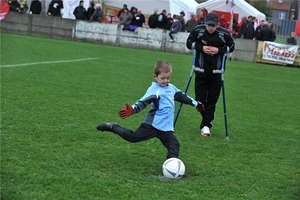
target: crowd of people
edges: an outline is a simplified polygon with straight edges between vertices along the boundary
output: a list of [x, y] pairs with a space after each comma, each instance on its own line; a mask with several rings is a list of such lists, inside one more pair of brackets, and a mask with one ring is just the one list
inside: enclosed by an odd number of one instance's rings
[[[153, 12], [149, 17], [147, 23], [145, 17], [140, 8], [133, 6], [129, 9], [127, 4], [123, 4], [123, 8], [119, 10], [117, 16], [118, 22], [122, 26], [122, 30], [134, 31], [137, 27], [145, 27], [168, 30], [169, 31], [170, 42], [174, 42], [174, 38], [173, 35], [179, 32], [191, 32], [196, 25], [200, 24], [204, 24], [208, 13], [206, 9], [198, 10], [196, 14], [191, 14], [189, 20], [185, 20], [185, 14], [184, 10], [179, 13], [168, 13], [165, 9], [159, 12], [159, 10], [155, 8]], [[222, 27], [231, 31], [231, 35], [235, 40], [237, 38], [264, 41], [276, 41], [276, 33], [271, 22], [261, 20], [259, 25], [255, 27], [256, 18], [253, 16], [243, 17], [239, 23], [234, 16], [232, 23], [226, 20], [223, 13], [219, 18], [218, 26]], [[89, 5], [87, 9], [84, 6], [84, 1], [80, 0], [78, 5], [73, 12], [75, 19], [80, 20], [85, 20], [98, 22], [102, 23], [105, 17], [101, 4], [90, 1]], [[42, 11], [42, 4], [40, 0], [32, 0], [30, 6], [28, 6], [27, 0], [6, 0], [9, 4], [10, 10], [22, 13], [29, 11], [30, 14], [40, 14]], [[46, 13], [49, 16], [62, 17], [62, 13], [61, 11], [64, 7], [62, 0], [51, 0]], [[286, 44], [297, 44], [294, 31], [292, 32], [290, 37], [287, 39]]]

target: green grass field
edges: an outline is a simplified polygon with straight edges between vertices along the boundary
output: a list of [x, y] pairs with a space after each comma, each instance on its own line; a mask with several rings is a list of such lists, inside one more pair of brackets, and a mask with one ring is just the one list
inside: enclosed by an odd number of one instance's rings
[[[191, 67], [192, 56], [170, 53], [126, 48], [7, 34], [1, 33], [1, 196], [2, 200], [83, 199], [142, 200], [163, 199], [219, 200], [240, 199], [263, 200], [289, 200], [300, 199], [300, 69], [270, 65], [228, 61], [225, 79], [229, 140], [225, 139], [222, 97], [218, 103], [212, 138], [206, 138], [200, 135], [199, 129], [200, 117], [194, 108], [184, 105], [176, 125], [176, 134], [181, 144], [180, 159], [185, 163], [187, 177], [180, 180], [172, 181], [163, 179], [161, 167], [166, 157], [166, 150], [158, 139], [154, 139], [139, 143], [132, 144], [109, 132], [98, 132], [95, 127], [102, 121], [116, 121], [122, 126], [134, 129], [140, 125], [148, 109], [125, 120], [119, 118], [118, 111], [127, 102], [132, 104], [142, 96], [153, 80], [152, 75], [155, 62], [161, 59], [169, 61], [173, 66], [173, 76], [171, 82], [184, 91]], [[188, 94], [194, 98], [193, 79]]]

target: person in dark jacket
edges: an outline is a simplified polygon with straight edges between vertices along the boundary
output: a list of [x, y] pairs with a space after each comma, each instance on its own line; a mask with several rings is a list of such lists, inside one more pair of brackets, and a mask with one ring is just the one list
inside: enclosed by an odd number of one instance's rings
[[261, 30], [263, 27], [265, 21], [263, 20], [261, 20], [259, 26], [256, 27], [255, 32], [255, 36], [256, 40], [259, 40], [261, 32]]
[[143, 25], [145, 22], [145, 17], [142, 13], [141, 9], [137, 9], [137, 11], [133, 17], [132, 15], [132, 17], [131, 25], [134, 25], [138, 27], [143, 27]]
[[158, 14], [158, 9], [155, 8], [154, 11], [155, 12], [151, 15], [150, 16], [148, 20], [148, 24], [149, 28], [156, 28], [156, 22]]
[[174, 21], [173, 17], [172, 17], [171, 13], [168, 13], [167, 16], [167, 23], [165, 28], [166, 30], [170, 30], [171, 27]]
[[193, 29], [198, 23], [196, 20], [196, 15], [195, 14], [191, 14], [191, 19], [188, 20], [185, 25], [186, 27], [187, 32], [191, 32]]
[[255, 36], [255, 32], [253, 19], [252, 17], [248, 17], [248, 21], [245, 32], [244, 33], [245, 39], [248, 39], [253, 40], [253, 39]]
[[295, 32], [291, 32], [291, 36], [288, 38], [287, 39], [286, 44], [291, 45], [297, 45], [297, 42], [295, 36]]
[[270, 22], [269, 21], [268, 26], [272, 31], [271, 40], [272, 42], [276, 40], [276, 33], [274, 29], [273, 28], [273, 24], [274, 23]]
[[156, 23], [156, 28], [166, 29], [167, 23], [167, 18], [166, 14], [167, 14], [166, 10], [163, 10], [162, 13], [161, 13], [157, 16]]
[[226, 29], [218, 26], [218, 17], [216, 13], [212, 12], [207, 15], [205, 25], [197, 25], [188, 36], [186, 46], [188, 49], [196, 51], [195, 64], [194, 62], [195, 82], [195, 99], [203, 103], [205, 107], [205, 111], [201, 111], [202, 119], [200, 125], [200, 133], [204, 136], [212, 136], [210, 130], [212, 127], [211, 123], [214, 119], [216, 106], [221, 89], [222, 81], [222, 59], [224, 55], [234, 51], [235, 45], [234, 41], [231, 36], [229, 31]]
[[38, 0], [34, 0], [31, 2], [30, 9], [30, 13], [33, 14], [40, 14], [42, 10], [42, 5], [40, 1]]
[[94, 6], [95, 8], [95, 6], [93, 2], [91, 2], [90, 1], [89, 6], [87, 10], [87, 20], [89, 20], [90, 22], [91, 17], [93, 14], [95, 10]]
[[186, 31], [185, 23], [186, 25], [185, 16], [185, 12], [183, 11], [181, 11], [179, 16], [178, 17], [179, 22], [180, 20], [181, 26], [181, 30], [179, 31], [184, 32]]
[[61, 10], [62, 9], [64, 8], [63, 3], [63, 1], [61, 0], [52, 0], [49, 5], [48, 8], [47, 15], [49, 16], [62, 17]]
[[272, 33], [273, 35], [272, 31], [273, 32], [271, 28], [268, 26], [268, 22], [265, 21], [261, 30], [260, 29], [260, 34], [259, 34], [257, 39], [261, 41], [272, 41]]
[[79, 2], [79, 6], [78, 6], [74, 9], [73, 13], [76, 19], [85, 20], [87, 17], [87, 12], [85, 8], [84, 7], [84, 1], [82, 0]]

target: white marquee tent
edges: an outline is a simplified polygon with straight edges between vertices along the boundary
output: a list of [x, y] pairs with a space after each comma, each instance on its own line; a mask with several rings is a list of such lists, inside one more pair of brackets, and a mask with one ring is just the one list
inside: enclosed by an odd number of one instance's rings
[[226, 0], [209, 0], [203, 3], [199, 4], [198, 3], [197, 9], [201, 9], [205, 8], [209, 11], [207, 12], [215, 11], [230, 12], [232, 3], [232, 1], [234, 2], [234, 8], [233, 12], [239, 14], [239, 18], [238, 21], [240, 21], [242, 17], [246, 16], [247, 18], [249, 15], [254, 16], [259, 20], [265, 20], [266, 16], [244, 0], [232, 0], [228, 0], [228, 3], [226, 3]]
[[[190, 15], [193, 13], [196, 14], [196, 8], [199, 4], [194, 0], [98, 0], [100, 1], [95, 1], [93, 2], [98, 2], [102, 4], [103, 5], [107, 5], [122, 9], [123, 5], [123, 4], [127, 4], [129, 9], [133, 6], [141, 9], [143, 14], [151, 15], [156, 7], [159, 11], [159, 13], [163, 11], [164, 9], [169, 13], [174, 14], [178, 14], [182, 11], [184, 11], [186, 16], [185, 15], [186, 20], [190, 19]], [[63, 18], [66, 18], [75, 19], [73, 12], [75, 8], [75, 7], [79, 5], [79, 0], [63, 0], [64, 5], [64, 9], [62, 9]], [[87, 10], [89, 4], [89, 0], [85, 0], [84, 2], [84, 6]]]
[[196, 13], [196, 8], [199, 4], [194, 0], [137, 0], [103, 0], [103, 3], [106, 5], [122, 8], [124, 3], [125, 5], [126, 3], [129, 9], [133, 6], [141, 9], [143, 14], [145, 14], [149, 15], [153, 14], [154, 9], [157, 8], [161, 13], [164, 9], [169, 13], [174, 14], [178, 14], [182, 11], [184, 11], [186, 16], [184, 17], [189, 20], [191, 13], [197, 14]]

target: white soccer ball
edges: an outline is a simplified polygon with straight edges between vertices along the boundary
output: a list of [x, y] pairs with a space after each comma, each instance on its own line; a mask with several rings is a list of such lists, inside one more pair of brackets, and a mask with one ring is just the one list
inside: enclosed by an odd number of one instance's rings
[[164, 177], [168, 178], [169, 179], [181, 179], [185, 172], [185, 166], [183, 162], [180, 159], [176, 158], [169, 158], [163, 163], [162, 168], [163, 173]]

